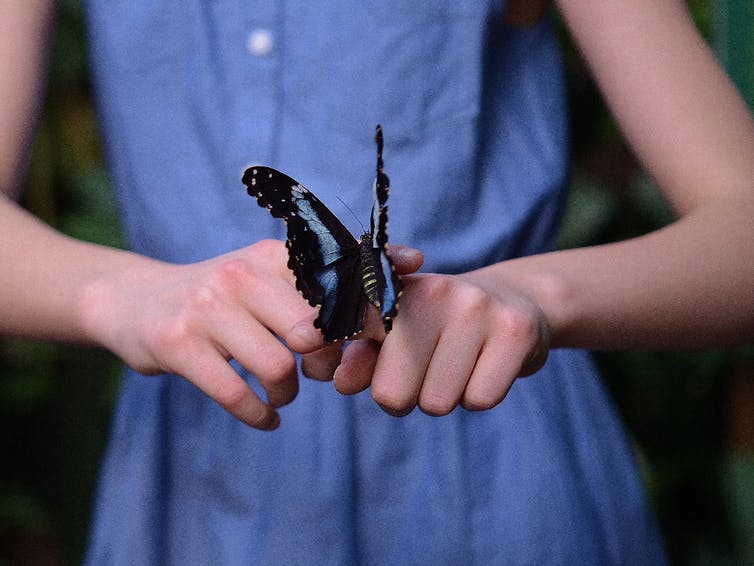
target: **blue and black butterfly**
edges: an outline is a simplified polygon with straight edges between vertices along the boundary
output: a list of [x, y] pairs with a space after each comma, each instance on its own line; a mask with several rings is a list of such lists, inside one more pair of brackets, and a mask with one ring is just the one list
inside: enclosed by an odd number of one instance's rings
[[387, 201], [389, 190], [389, 180], [383, 169], [383, 139], [381, 127], [376, 127], [377, 159], [377, 171], [374, 186], [375, 198], [371, 214], [370, 229], [357, 240], [340, 221], [312, 192], [290, 177], [272, 168], [260, 166], [249, 167], [245, 172], [242, 180], [251, 196], [255, 197], [259, 205], [268, 209], [273, 216], [284, 219], [287, 229], [288, 266], [295, 275], [297, 288], [312, 306], [321, 308], [314, 323], [328, 341], [351, 338], [362, 330], [367, 303], [371, 303], [380, 310], [386, 332], [391, 331], [393, 319], [397, 314], [402, 285], [385, 250], [387, 242]]

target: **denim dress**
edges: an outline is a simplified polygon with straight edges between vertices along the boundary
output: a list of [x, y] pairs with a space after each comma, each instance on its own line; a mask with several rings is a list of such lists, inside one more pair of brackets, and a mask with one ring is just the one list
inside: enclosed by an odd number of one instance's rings
[[[390, 240], [422, 249], [426, 271], [453, 274], [552, 248], [567, 178], [567, 133], [561, 60], [550, 20], [520, 29], [503, 24], [504, 1], [463, 0], [306, 2], [295, 0], [88, 1], [88, 28], [97, 100], [110, 167], [130, 245], [138, 253], [178, 264], [200, 261], [268, 238], [285, 239], [285, 227], [250, 200], [239, 178], [249, 163], [279, 168], [309, 187], [359, 235], [359, 226], [345, 207], [368, 220], [375, 161], [374, 126], [380, 122], [385, 134], [384, 164], [391, 181]], [[587, 352], [557, 349], [536, 376], [516, 381], [502, 405], [477, 414], [459, 408], [438, 419], [416, 410], [402, 419], [383, 414], [367, 392], [350, 397], [340, 396], [330, 384], [302, 379], [297, 400], [281, 410], [281, 427], [266, 433], [245, 427], [180, 376], [145, 377], [127, 369], [102, 468], [87, 557], [91, 565], [238, 564], [664, 564], [663, 545], [639, 475], [630, 442]], [[257, 389], [256, 378], [238, 370]]]

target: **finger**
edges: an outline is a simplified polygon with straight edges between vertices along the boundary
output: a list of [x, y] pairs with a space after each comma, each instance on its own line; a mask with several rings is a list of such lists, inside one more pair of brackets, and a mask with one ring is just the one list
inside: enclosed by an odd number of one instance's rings
[[508, 356], [502, 355], [499, 345], [491, 346], [487, 342], [481, 351], [461, 399], [461, 405], [466, 409], [472, 411], [488, 410], [500, 403], [505, 397], [518, 373], [519, 363], [506, 364]]
[[266, 328], [256, 319], [242, 312], [225, 313], [220, 309], [209, 323], [213, 326], [210, 331], [213, 339], [217, 341], [218, 346], [250, 372], [255, 375], [266, 391], [268, 403], [276, 408], [288, 404], [296, 397], [298, 390], [298, 379], [295, 359], [290, 351]]
[[523, 363], [518, 376], [529, 376], [535, 373], [544, 366], [549, 355], [550, 339], [550, 327], [546, 320], [540, 320], [539, 325], [539, 338], [535, 346]]
[[293, 350], [299, 352], [311, 351], [322, 345], [324, 341], [322, 334], [312, 325], [317, 311], [310, 306], [295, 287], [292, 275], [286, 271], [286, 276], [275, 276], [276, 271], [265, 263], [256, 264], [239, 260], [228, 260], [222, 266], [222, 275], [238, 300], [249, 313], [275, 334], [282, 337]]
[[279, 415], [272, 406], [265, 404], [219, 353], [213, 350], [202, 356], [198, 356], [193, 359], [185, 359], [186, 364], [184, 369], [178, 368], [178, 372], [235, 417], [254, 428], [262, 430], [272, 430], [278, 428], [280, 421]]
[[351, 395], [363, 391], [369, 387], [379, 353], [379, 344], [371, 340], [358, 340], [353, 342], [345, 348], [340, 365], [335, 372], [333, 378], [336, 390], [342, 394]]
[[413, 328], [413, 323], [396, 327], [383, 344], [375, 367], [371, 385], [372, 396], [385, 412], [394, 416], [403, 416], [409, 414], [417, 404], [422, 382], [436, 345], [436, 338], [428, 333], [422, 334], [421, 329]]
[[387, 249], [387, 253], [393, 263], [397, 273], [400, 275], [406, 275], [418, 271], [422, 266], [424, 259], [422, 252], [417, 249], [395, 244], [388, 244]]
[[549, 345], [549, 327], [545, 318], [534, 316], [530, 310], [510, 307], [496, 313], [490, 321], [491, 332], [486, 339], [478, 360], [462, 398], [462, 405], [469, 410], [482, 410], [492, 408], [504, 398], [513, 382], [517, 377], [530, 374], [543, 365], [547, 357]]
[[420, 392], [418, 403], [422, 411], [433, 416], [442, 416], [451, 412], [459, 403], [474, 369], [484, 341], [479, 326], [472, 325], [463, 328], [456, 326], [448, 328], [441, 336], [431, 358]]
[[342, 349], [342, 345], [338, 343], [334, 344], [327, 344], [323, 348], [304, 354], [302, 360], [302, 373], [309, 378], [321, 381], [327, 381], [332, 379], [335, 372], [341, 361]]
[[469, 410], [485, 410], [490, 409], [502, 401], [516, 378], [522, 374], [522, 367], [531, 357], [531, 353], [536, 346], [528, 341], [512, 340], [504, 334], [491, 337], [484, 344], [463, 395], [461, 403], [463, 407]]

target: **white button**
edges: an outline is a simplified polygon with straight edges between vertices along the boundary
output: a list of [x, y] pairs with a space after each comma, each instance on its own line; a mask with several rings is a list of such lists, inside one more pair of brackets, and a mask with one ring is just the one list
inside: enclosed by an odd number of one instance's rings
[[247, 42], [247, 48], [250, 53], [256, 56], [263, 56], [269, 54], [273, 48], [274, 44], [274, 38], [271, 32], [268, 30], [260, 28], [252, 31], [249, 35]]

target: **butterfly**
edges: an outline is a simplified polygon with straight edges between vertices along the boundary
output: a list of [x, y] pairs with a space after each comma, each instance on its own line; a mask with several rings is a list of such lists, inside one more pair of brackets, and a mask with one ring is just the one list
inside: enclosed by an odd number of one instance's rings
[[381, 127], [377, 124], [375, 138], [377, 146], [377, 170], [374, 185], [374, 197], [369, 230], [364, 232], [358, 241], [337, 217], [308, 189], [292, 178], [272, 168], [261, 166], [250, 166], [245, 172], [242, 179], [249, 195], [255, 197], [259, 205], [268, 209], [274, 217], [283, 219], [287, 226], [288, 267], [294, 272], [297, 287], [309, 304], [320, 309], [313, 325], [321, 330], [327, 342], [351, 338], [361, 332], [368, 302], [379, 308], [386, 333], [390, 331], [398, 310], [398, 302], [402, 289], [401, 281], [386, 251], [387, 237], [387, 201], [389, 190], [389, 180], [383, 169], [383, 136]]

